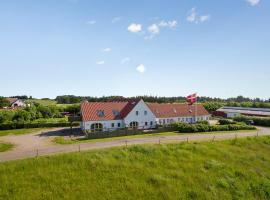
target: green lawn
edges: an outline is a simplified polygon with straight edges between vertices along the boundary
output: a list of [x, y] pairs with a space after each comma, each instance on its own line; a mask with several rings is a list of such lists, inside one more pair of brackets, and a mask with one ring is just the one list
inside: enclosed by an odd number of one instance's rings
[[4, 152], [10, 150], [14, 147], [14, 145], [10, 143], [4, 143], [0, 141], [0, 152]]
[[117, 137], [106, 138], [94, 139], [81, 138], [77, 139], [60, 137], [55, 137], [53, 140], [54, 143], [59, 144], [65, 145], [66, 144], [72, 144], [90, 142], [101, 142], [117, 140], [124, 139], [135, 138], [150, 137], [154, 137], [171, 136], [175, 135], [194, 134], [216, 134], [234, 132], [240, 132], [238, 133], [245, 132], [254, 132], [258, 130], [239, 130], [237, 131], [226, 131], [212, 132], [186, 133], [180, 133], [176, 131], [172, 132], [153, 133], [143, 134], [134, 135]]
[[28, 128], [26, 129], [20, 129], [4, 130], [0, 130], [0, 136], [13, 135], [29, 134], [32, 133], [42, 131], [49, 130], [52, 128]]
[[270, 137], [254, 137], [228, 141], [172, 144], [131, 146], [127, 148], [122, 147], [84, 152], [73, 153], [15, 161], [0, 164], [0, 199], [98, 199], [220, 199], [270, 199]]

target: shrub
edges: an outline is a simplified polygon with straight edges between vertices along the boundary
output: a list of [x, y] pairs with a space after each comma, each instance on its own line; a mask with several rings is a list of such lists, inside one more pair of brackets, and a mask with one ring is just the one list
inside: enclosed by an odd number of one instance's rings
[[236, 124], [236, 122], [228, 119], [219, 119], [219, 121], [218, 121], [220, 125], [227, 125], [232, 124]]
[[238, 123], [236, 124], [218, 125], [211, 125], [196, 123], [198, 124], [192, 124], [182, 123], [183, 122], [175, 124], [173, 125], [178, 128], [175, 129], [179, 132], [184, 133], [207, 132], [220, 131], [227, 131], [244, 130], [255, 130], [256, 128], [256, 127]]
[[243, 116], [239, 116], [232, 119], [235, 121], [240, 122], [245, 122], [249, 120], [253, 120], [254, 124], [257, 125], [262, 126], [266, 126], [270, 127], [270, 118], [268, 117], [253, 117]]
[[198, 121], [197, 124], [202, 124], [209, 125], [210, 124], [209, 121], [205, 120], [201, 121]]

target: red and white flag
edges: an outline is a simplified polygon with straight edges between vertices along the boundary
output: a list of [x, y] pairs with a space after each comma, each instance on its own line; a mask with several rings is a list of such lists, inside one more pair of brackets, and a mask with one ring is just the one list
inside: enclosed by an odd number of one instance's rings
[[193, 93], [195, 94], [192, 94], [186, 97], [186, 101], [187, 101], [189, 105], [192, 105], [197, 102], [197, 93]]

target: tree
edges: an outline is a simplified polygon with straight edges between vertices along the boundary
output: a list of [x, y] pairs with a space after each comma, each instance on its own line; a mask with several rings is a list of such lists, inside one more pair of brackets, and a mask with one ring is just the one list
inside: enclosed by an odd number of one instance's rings
[[10, 102], [5, 98], [4, 97], [0, 97], [0, 108], [7, 107], [11, 106], [10, 105]]

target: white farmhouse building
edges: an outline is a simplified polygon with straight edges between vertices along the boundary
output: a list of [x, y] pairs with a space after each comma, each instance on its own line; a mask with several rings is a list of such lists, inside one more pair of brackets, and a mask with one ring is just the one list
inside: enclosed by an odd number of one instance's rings
[[155, 128], [157, 124], [164, 125], [169, 124], [173, 122], [183, 121], [189, 123], [195, 122], [195, 115], [197, 120], [209, 120], [210, 114], [206, 111], [202, 105], [192, 106], [185, 104], [168, 104], [146, 103], [142, 100], [131, 100], [126, 102], [88, 102], [86, 101], [81, 104], [81, 114], [82, 118], [81, 127], [84, 132], [91, 132], [110, 131], [122, 128], [131, 128], [146, 129]]
[[10, 103], [10, 107], [13, 108], [21, 107], [25, 107], [26, 105], [23, 100], [16, 98], [6, 98], [6, 101], [7, 99]]

